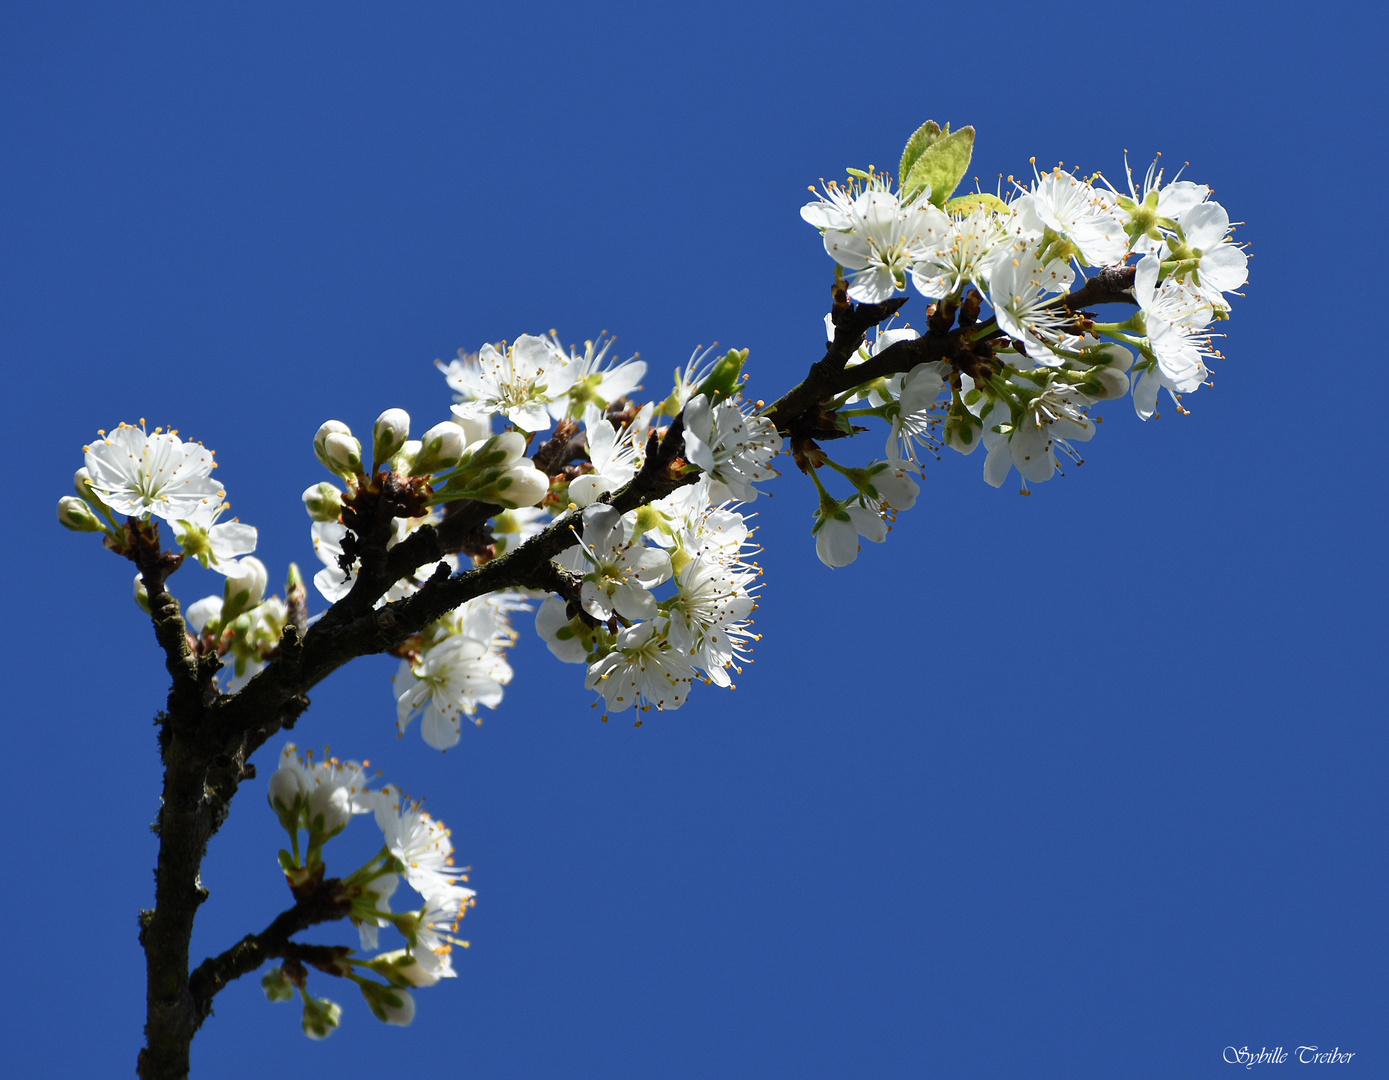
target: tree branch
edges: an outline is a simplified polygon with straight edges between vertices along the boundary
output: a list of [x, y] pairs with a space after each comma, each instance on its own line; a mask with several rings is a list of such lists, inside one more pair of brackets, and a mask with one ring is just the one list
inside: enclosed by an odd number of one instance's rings
[[[164, 585], [178, 558], [154, 551], [139, 555], [155, 630], [173, 680], [161, 737], [165, 771], [155, 909], [141, 915], [141, 941], [146, 951], [148, 986], [147, 1044], [138, 1066], [145, 1080], [187, 1076], [191, 1040], [222, 986], [274, 956], [315, 949], [287, 941], [292, 932], [346, 914], [330, 903], [322, 909], [300, 904], [189, 975], [189, 946], [194, 916], [207, 895], [198, 878], [208, 839], [220, 827], [241, 781], [255, 775], [250, 756], [280, 730], [292, 727], [309, 703], [307, 692], [332, 672], [358, 656], [387, 651], [469, 599], [509, 587], [530, 587], [573, 598], [578, 580], [553, 564], [554, 557], [576, 543], [577, 516], [567, 514], [504, 556], [452, 575], [443, 564], [411, 597], [375, 608], [391, 585], [454, 552], [501, 507], [477, 502], [462, 502], [437, 525], [422, 527], [389, 549], [392, 519], [412, 494], [387, 477], [355, 511], [353, 551], [360, 559], [355, 587], [305, 632], [292, 619], [281, 638], [279, 653], [240, 693], [218, 698], [215, 688], [216, 657], [205, 662], [193, 653], [178, 606]], [[849, 303], [841, 283], [832, 312], [834, 339], [801, 382], [762, 413], [792, 437], [819, 434], [823, 405], [858, 384], [905, 371], [926, 360], [946, 360], [963, 370], [993, 357], [988, 342], [972, 342], [975, 328], [947, 330], [944, 316], [930, 320], [925, 337], [895, 344], [860, 365], [845, 368], [869, 329], [895, 314], [907, 298], [874, 305]], [[664, 497], [699, 476], [683, 467], [683, 419], [677, 416], [659, 441], [653, 432], [642, 468], [631, 481], [603, 500], [624, 513]], [[1090, 304], [1132, 301], [1133, 269], [1101, 272], [1059, 303], [1075, 312]], [[562, 464], [577, 446], [577, 432], [559, 426], [551, 440], [536, 450], [536, 460]]]
[[345, 918], [350, 914], [352, 898], [339, 879], [329, 879], [322, 882], [315, 892], [278, 916], [259, 934], [248, 935], [218, 956], [205, 959], [192, 974], [189, 981], [194, 1010], [194, 1031], [211, 1015], [213, 998], [229, 983], [256, 970], [269, 959], [291, 957], [316, 965], [346, 956], [351, 950], [345, 947], [331, 946], [309, 946], [289, 941], [291, 936], [314, 925]]

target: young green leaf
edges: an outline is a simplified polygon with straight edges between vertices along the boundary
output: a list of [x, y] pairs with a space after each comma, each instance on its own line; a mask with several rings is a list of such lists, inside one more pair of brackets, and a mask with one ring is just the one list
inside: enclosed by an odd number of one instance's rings
[[994, 195], [987, 193], [971, 193], [966, 195], [950, 199], [944, 206], [945, 210], [953, 214], [965, 215], [980, 207], [996, 210], [1005, 210], [1007, 205], [1003, 200]]
[[941, 207], [951, 196], [968, 169], [971, 158], [975, 132], [971, 125], [954, 132], [944, 132], [918, 156], [902, 186], [905, 198], [909, 198], [912, 192], [921, 190], [930, 185], [930, 201]]
[[926, 121], [909, 139], [902, 154], [898, 175], [899, 183], [904, 185], [912, 167], [923, 152], [941, 136], [941, 127], [933, 121]]

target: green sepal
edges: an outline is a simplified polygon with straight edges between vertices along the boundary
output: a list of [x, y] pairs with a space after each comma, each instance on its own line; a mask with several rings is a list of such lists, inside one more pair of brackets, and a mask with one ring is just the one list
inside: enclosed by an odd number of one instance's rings
[[277, 1002], [292, 1000], [295, 994], [295, 988], [293, 984], [285, 975], [282, 966], [277, 966], [261, 978], [261, 985], [268, 1001]]
[[981, 207], [993, 210], [1005, 211], [1008, 205], [1001, 199], [994, 195], [987, 193], [978, 192], [950, 199], [944, 205], [944, 209], [951, 214], [965, 215]]
[[281, 849], [278, 853], [278, 862], [284, 872], [288, 874], [298, 869], [297, 865], [293, 857], [289, 851], [285, 849]]
[[948, 123], [941, 135], [922, 151], [902, 183], [904, 201], [909, 201], [920, 191], [930, 188], [930, 202], [942, 207], [951, 196], [967, 172], [971, 160], [975, 131], [971, 125], [950, 133]]
[[905, 182], [913, 166], [924, 151], [940, 137], [942, 128], [935, 122], [929, 120], [912, 134], [903, 150], [898, 173], [899, 181], [904, 189]]
[[699, 386], [696, 393], [705, 395], [712, 405], [732, 395], [737, 389], [737, 380], [750, 351], [746, 349], [741, 350], [733, 349], [717, 362], [711, 373]]

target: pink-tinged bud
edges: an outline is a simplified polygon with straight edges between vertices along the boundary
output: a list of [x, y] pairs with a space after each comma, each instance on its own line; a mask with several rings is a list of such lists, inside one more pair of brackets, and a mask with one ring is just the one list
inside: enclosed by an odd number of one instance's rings
[[403, 447], [409, 436], [410, 426], [410, 416], [404, 409], [392, 408], [383, 412], [376, 420], [373, 429], [373, 457], [376, 466], [386, 463]]
[[464, 432], [456, 423], [446, 421], [431, 428], [422, 435], [420, 449], [416, 455], [411, 470], [412, 475], [423, 476], [453, 468], [461, 460], [466, 446]]

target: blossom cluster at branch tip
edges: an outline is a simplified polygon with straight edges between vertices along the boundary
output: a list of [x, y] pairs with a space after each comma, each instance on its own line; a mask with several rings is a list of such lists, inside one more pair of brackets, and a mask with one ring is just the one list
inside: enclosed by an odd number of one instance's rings
[[[853, 435], [853, 423], [868, 416], [887, 422], [887, 469], [915, 485], [922, 449], [935, 456], [943, 446], [967, 454], [985, 445], [984, 480], [999, 487], [1016, 468], [1024, 491], [1061, 471], [1065, 462], [1083, 463], [1077, 446], [1095, 436], [1091, 407], [1132, 393], [1134, 410], [1145, 420], [1156, 416], [1159, 391], [1168, 391], [1178, 412], [1186, 413], [1182, 398], [1209, 381], [1208, 361], [1219, 357], [1208, 328], [1229, 315], [1231, 297], [1247, 282], [1247, 254], [1232, 238], [1231, 218], [1206, 186], [1178, 179], [1166, 184], [1156, 161], [1138, 186], [1126, 164], [1127, 192], [1119, 192], [1098, 174], [1088, 179], [1060, 167], [1033, 170], [1030, 185], [1008, 178], [1009, 190], [953, 195], [972, 150], [973, 135], [944, 149], [950, 129], [927, 123], [909, 141], [902, 166], [915, 180], [896, 189], [886, 173], [853, 171], [847, 184], [827, 183], [800, 215], [822, 234], [826, 250], [846, 274], [845, 300], [881, 304], [909, 287], [925, 297], [934, 355], [949, 358], [919, 363], [904, 375], [869, 379], [834, 403], [827, 419]], [[812, 528], [821, 560], [838, 567], [857, 558], [859, 537], [880, 543], [897, 505], [872, 493], [853, 469], [835, 462], [817, 445], [806, 441], [793, 452], [815, 481], [819, 502]], [[1107, 323], [1065, 300], [1101, 275], [1122, 273], [1132, 282], [1126, 295], [1137, 308], [1125, 321]], [[918, 330], [883, 328], [847, 362], [846, 375], [890, 348], [923, 341]], [[832, 496], [820, 476], [826, 466], [854, 481], [856, 494]], [[826, 337], [833, 342], [836, 325], [826, 316]], [[919, 182], [924, 175], [944, 181], [938, 188]]]
[[[460, 921], [476, 897], [464, 871], [454, 866], [450, 829], [390, 785], [370, 789], [365, 763], [343, 762], [326, 754], [317, 762], [311, 752], [301, 757], [291, 742], [282, 749], [280, 766], [268, 782], [268, 801], [291, 840], [291, 849], [280, 851], [280, 864], [295, 895], [325, 887], [322, 851], [326, 843], [342, 833], [354, 817], [371, 813], [383, 837], [379, 852], [335, 885], [350, 902], [350, 919], [358, 929], [362, 951], [377, 955], [360, 958], [347, 953], [330, 971], [356, 983], [372, 1013], [383, 1022], [403, 1026], [412, 1022], [416, 1007], [410, 991], [456, 975], [450, 955], [455, 946], [468, 946], [455, 935]], [[324, 1038], [340, 1024], [341, 1008], [328, 1000], [308, 996], [302, 967], [283, 965], [272, 970], [261, 982], [269, 1001], [291, 1000], [296, 990], [304, 1000], [303, 1030], [312, 1038]], [[422, 898], [419, 906], [402, 912], [390, 909], [402, 880]], [[379, 933], [384, 928], [395, 928], [406, 942], [403, 948], [379, 951]]]

